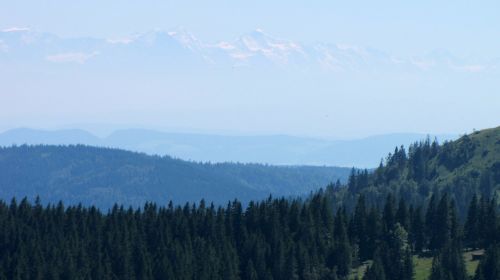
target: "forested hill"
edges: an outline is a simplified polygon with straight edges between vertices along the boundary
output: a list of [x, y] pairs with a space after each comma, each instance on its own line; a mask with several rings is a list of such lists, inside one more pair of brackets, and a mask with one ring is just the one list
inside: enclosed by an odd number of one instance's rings
[[283, 167], [254, 164], [237, 164], [233, 163], [215, 164], [189, 162], [169, 157], [150, 156], [143, 154], [114, 149], [98, 148], [80, 145], [72, 146], [23, 146], [0, 148], [0, 199], [9, 200], [13, 197], [21, 198], [26, 196], [32, 200], [38, 195], [44, 203], [62, 201], [66, 204], [80, 203], [108, 208], [115, 203], [126, 205], [138, 206], [150, 200], [164, 206], [171, 200], [178, 205], [188, 201], [197, 202], [204, 198], [207, 202], [225, 203], [236, 198], [242, 201], [262, 199], [270, 195], [281, 196], [302, 195], [325, 186], [329, 183], [338, 180], [345, 181], [349, 173], [349, 169], [332, 167], [309, 167], [305, 166]]
[[[414, 144], [407, 149], [399, 147], [374, 173], [353, 171], [345, 188], [335, 184], [304, 199], [273, 198], [249, 202], [246, 207], [236, 200], [220, 207], [203, 203], [180, 206], [148, 203], [138, 210], [117, 206], [104, 213], [93, 207], [53, 205], [47, 206], [22, 200], [0, 201], [0, 274], [0, 279], [197, 279], [276, 280], [280, 279], [354, 280], [500, 280], [500, 220], [497, 197], [500, 187], [500, 127], [474, 133], [442, 145], [429, 141]], [[35, 191], [44, 190], [49, 195], [62, 197], [74, 192], [73, 201], [91, 193], [96, 201], [98, 197], [122, 199], [124, 194], [136, 195], [139, 185], [147, 185], [140, 195], [164, 200], [161, 191], [176, 185], [179, 192], [194, 191], [200, 185], [207, 188], [217, 181], [212, 190], [219, 196], [227, 196], [233, 183], [238, 181], [263, 185], [274, 185], [270, 178], [286, 182], [296, 180], [301, 176], [318, 174], [318, 169], [307, 170], [260, 166], [195, 164], [168, 158], [153, 157], [116, 150], [83, 147], [23, 146], [0, 150], [2, 184], [17, 185], [25, 184]], [[110, 178], [121, 178], [117, 184], [120, 188], [110, 188]], [[246, 187], [256, 194], [261, 189]], [[272, 172], [274, 177], [265, 177], [266, 172]], [[180, 181], [174, 185], [167, 184], [175, 179]], [[457, 214], [465, 212], [462, 219]]]
[[460, 215], [464, 217], [467, 206], [475, 194], [485, 198], [500, 197], [500, 127], [478, 131], [464, 136], [455, 141], [447, 142], [441, 145], [434, 141], [427, 140], [413, 144], [407, 149], [403, 147], [396, 148], [373, 173], [358, 171], [353, 171], [349, 177], [347, 188], [335, 188], [330, 186], [327, 190], [337, 204], [342, 204], [348, 208], [352, 208], [359, 195], [363, 194], [368, 203], [379, 205], [389, 193], [391, 193], [411, 204], [418, 205], [429, 201], [434, 193], [437, 197], [447, 192], [457, 205]]

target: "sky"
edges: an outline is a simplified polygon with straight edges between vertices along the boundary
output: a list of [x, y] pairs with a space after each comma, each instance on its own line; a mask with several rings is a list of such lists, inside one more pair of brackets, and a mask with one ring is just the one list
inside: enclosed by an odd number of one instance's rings
[[[345, 138], [397, 132], [444, 133], [463, 133], [500, 124], [500, 19], [500, 1], [216, 1], [134, 1], [114, 0], [58, 1], [50, 0], [30, 1], [5, 1], [0, 4], [0, 30], [28, 28], [33, 32], [55, 35], [66, 40], [88, 38], [106, 39], [127, 38], [153, 31], [186, 30], [204, 44], [232, 42], [257, 29], [278, 38], [313, 48], [321, 44], [332, 44], [341, 58], [351, 55], [342, 63], [342, 71], [323, 71], [311, 63], [283, 63], [279, 65], [253, 62], [245, 69], [236, 71], [234, 62], [228, 67], [212, 68], [180, 59], [167, 61], [168, 67], [154, 60], [125, 63], [120, 67], [118, 62], [143, 55], [144, 50], [136, 49], [118, 54], [115, 49], [89, 48], [87, 43], [71, 43], [46, 49], [36, 44], [21, 54], [6, 32], [0, 33], [0, 131], [20, 126], [44, 128], [76, 127], [89, 129], [134, 127], [242, 134], [285, 134], [320, 137]], [[421, 70], [389, 66], [382, 59], [410, 64]], [[218, 53], [207, 56], [205, 52], [201, 55], [208, 60], [222, 59]], [[352, 50], [357, 51], [356, 63], [352, 62]], [[352, 67], [345, 71], [348, 61]], [[257, 52], [266, 55], [265, 50]]]

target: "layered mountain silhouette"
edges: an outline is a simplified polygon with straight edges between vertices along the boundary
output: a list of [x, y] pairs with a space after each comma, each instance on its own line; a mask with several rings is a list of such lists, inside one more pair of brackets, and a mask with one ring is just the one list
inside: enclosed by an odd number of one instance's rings
[[215, 164], [188, 162], [166, 156], [160, 157], [114, 149], [100, 148], [80, 145], [72, 146], [39, 145], [35, 146], [22, 145], [8, 148], [0, 148], [0, 199], [9, 200], [14, 197], [27, 197], [33, 200], [37, 195], [45, 203], [56, 203], [60, 200], [67, 204], [73, 205], [79, 203], [98, 206], [104, 209], [112, 207], [114, 203], [130, 206], [140, 206], [149, 201], [165, 205], [170, 201], [179, 204], [187, 202], [198, 202], [202, 199], [211, 202], [223, 204], [235, 199], [245, 202], [252, 200], [266, 198], [270, 195], [279, 196], [303, 195], [338, 180], [345, 181], [350, 169], [333, 167], [281, 166], [283, 167], [254, 164], [239, 164], [233, 163]]
[[[0, 146], [6, 146], [28, 144], [36, 145], [40, 144], [61, 145], [82, 144], [94, 146], [118, 148], [133, 151], [146, 153], [152, 155], [167, 155], [187, 160], [207, 162], [229, 162], [260, 163], [284, 165], [321, 165], [366, 168], [375, 168], [383, 158], [397, 146], [402, 145], [407, 146], [415, 141], [424, 140], [427, 136], [423, 134], [394, 134], [374, 136], [366, 138], [350, 140], [331, 140], [297, 137], [282, 135], [246, 136], [232, 136], [211, 134], [189, 133], [170, 133], [152, 130], [136, 129], [118, 130], [105, 137], [98, 137], [84, 130], [54, 130], [14, 129], [0, 133]], [[452, 135], [428, 136], [433, 140], [436, 136], [439, 141], [452, 140], [458, 136]]]

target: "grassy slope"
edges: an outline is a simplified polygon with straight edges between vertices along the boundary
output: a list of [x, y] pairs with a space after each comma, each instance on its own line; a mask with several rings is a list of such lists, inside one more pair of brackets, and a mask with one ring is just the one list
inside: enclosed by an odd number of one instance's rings
[[[439, 165], [435, 159], [431, 164], [438, 165], [439, 176], [437, 179], [438, 182], [450, 181], [458, 174], [469, 174], [474, 171], [483, 170], [487, 168], [491, 168], [494, 164], [499, 162], [500, 158], [500, 127], [499, 127], [477, 131], [468, 135], [475, 145], [475, 149], [472, 158], [465, 164], [450, 172], [445, 168]], [[451, 143], [456, 147], [460, 145], [464, 140], [461, 138]]]
[[[432, 257], [425, 257], [427, 258], [415, 256], [414, 258], [415, 272], [415, 280], [427, 280], [430, 276], [432, 265]], [[465, 262], [467, 272], [469, 276], [474, 276], [476, 270], [479, 263], [479, 261], [472, 261], [472, 251], [468, 251], [463, 254]], [[349, 278], [349, 279], [353, 280], [357, 278], [358, 279], [362, 279], [367, 268], [371, 262], [369, 261], [354, 269], [353, 270]], [[477, 250], [473, 252], [478, 252]]]
[[[416, 274], [415, 275], [415, 280], [427, 280], [430, 276], [432, 265], [432, 258], [424, 258], [414, 257], [415, 270]], [[479, 261], [472, 261], [472, 253], [474, 253], [470, 251], [463, 254], [465, 262], [467, 272], [469, 276], [474, 276], [476, 270], [479, 263]]]
[[352, 270], [349, 276], [349, 279], [352, 280], [358, 279], [362, 279], [366, 271], [370, 265], [371, 265], [372, 261], [366, 261], [359, 266], [353, 269]]

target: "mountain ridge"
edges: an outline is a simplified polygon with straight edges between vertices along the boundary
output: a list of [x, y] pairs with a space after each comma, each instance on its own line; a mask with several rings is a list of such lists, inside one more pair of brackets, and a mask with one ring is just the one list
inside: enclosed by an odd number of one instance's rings
[[[84, 144], [93, 146], [110, 147], [142, 152], [153, 155], [170, 155], [181, 159], [205, 162], [228, 162], [265, 163], [279, 165], [322, 165], [367, 168], [372, 168], [377, 166], [381, 158], [386, 156], [395, 146], [406, 145], [426, 138], [425, 134], [415, 134], [407, 133], [382, 135], [350, 140], [333, 140], [281, 135], [260, 135], [252, 136], [224, 135], [197, 133], [179, 133], [140, 129], [127, 129], [117, 130], [104, 137], [98, 137], [84, 130], [57, 130], [53, 131], [26, 129], [15, 129], [0, 133], [0, 146], [5, 146], [27, 144]], [[455, 139], [455, 135], [437, 135], [440, 141]]]
[[376, 72], [382, 69], [393, 71], [411, 71], [445, 70], [455, 72], [476, 72], [486, 70], [493, 70], [498, 66], [496, 60], [482, 61], [459, 58], [444, 50], [432, 51], [429, 54], [405, 58], [392, 55], [384, 51], [373, 48], [347, 44], [321, 42], [308, 44], [276, 37], [258, 29], [244, 34], [232, 40], [223, 40], [216, 42], [203, 42], [183, 27], [172, 30], [153, 30], [121, 37], [103, 39], [90, 37], [65, 38], [49, 33], [22, 28], [0, 30], [0, 58], [8, 59], [13, 56], [17, 59], [24, 59], [25, 54], [39, 62], [68, 63], [84, 64], [88, 62], [111, 59], [117, 61], [122, 61], [120, 55], [126, 53], [143, 58], [153, 56], [174, 58], [181, 57], [184, 62], [189, 61], [215, 66], [243, 67], [256, 66], [260, 64], [298, 70], [313, 69], [329, 72], [372, 71]]
[[105, 209], [116, 203], [131, 206], [140, 206], [149, 201], [165, 204], [170, 200], [177, 204], [188, 202], [197, 202], [202, 199], [219, 204], [223, 204], [236, 198], [244, 202], [265, 198], [270, 195], [279, 196], [289, 196], [304, 195], [329, 183], [339, 180], [345, 181], [349, 168], [294, 166], [272, 166], [266, 165], [225, 163], [217, 164], [189, 162], [166, 156], [153, 156], [116, 149], [102, 148], [80, 145], [67, 146], [43, 145], [32, 146], [23, 145], [4, 148], [0, 148], [0, 198], [8, 200], [14, 197], [28, 197], [33, 199], [37, 196], [46, 203], [55, 203], [61, 200], [70, 205], [81, 203], [88, 205], [95, 205]]

